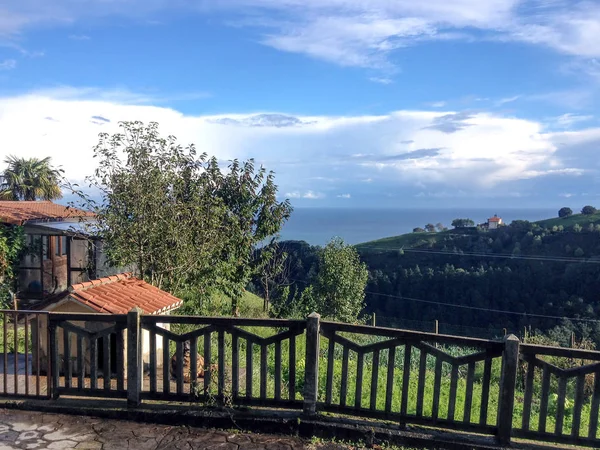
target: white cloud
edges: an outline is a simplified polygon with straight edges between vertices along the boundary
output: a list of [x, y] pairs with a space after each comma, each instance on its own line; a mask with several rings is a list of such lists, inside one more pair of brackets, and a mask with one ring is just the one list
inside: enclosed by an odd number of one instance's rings
[[16, 68], [17, 64], [16, 60], [12, 59], [7, 59], [3, 61], [0, 61], [0, 71], [5, 70], [11, 70]]
[[[121, 96], [85, 89], [79, 98], [76, 89], [62, 88], [0, 99], [0, 160], [12, 153], [24, 156], [51, 156], [56, 164], [61, 165], [70, 179], [80, 180], [93, 172], [96, 165], [91, 153], [99, 132], [117, 132], [119, 120], [158, 121], [163, 135], [174, 134], [183, 145], [195, 143], [199, 152], [206, 151], [222, 160], [255, 158], [258, 163], [276, 171], [278, 184], [287, 197], [307, 200], [329, 198], [351, 190], [353, 183], [361, 182], [372, 193], [380, 186], [421, 186], [421, 190], [458, 190], [482, 192], [520, 180], [549, 177], [569, 178], [581, 174], [597, 165], [596, 151], [600, 142], [600, 128], [554, 133], [547, 132], [543, 123], [517, 118], [509, 118], [483, 112], [466, 114], [454, 111], [398, 111], [376, 116], [295, 116], [271, 113], [236, 114], [213, 116], [190, 116], [171, 108], [136, 103], [137, 95], [131, 93]], [[261, 117], [260, 126], [256, 126], [256, 116]]]
[[84, 34], [78, 35], [73, 34], [68, 36], [70, 38], [68, 39], [80, 41], [88, 40], [92, 39], [87, 35], [82, 35]]
[[429, 106], [433, 108], [441, 108], [445, 107], [447, 103], [444, 101], [436, 101], [438, 102], [433, 102], [428, 105]]
[[390, 78], [380, 77], [370, 77], [369, 80], [370, 81], [381, 84], [386, 85], [392, 84], [393, 82], [394, 81]]
[[559, 128], [567, 129], [578, 123], [587, 122], [594, 119], [594, 116], [590, 115], [583, 115], [571, 113], [566, 113], [550, 120], [551, 124]]
[[520, 95], [516, 95], [514, 96], [503, 98], [501, 99], [496, 102], [496, 105], [500, 106], [509, 103], [511, 103], [517, 100], [522, 97]]
[[349, 199], [351, 198], [351, 194], [347, 193], [343, 194], [340, 194], [335, 197], [345, 199]]

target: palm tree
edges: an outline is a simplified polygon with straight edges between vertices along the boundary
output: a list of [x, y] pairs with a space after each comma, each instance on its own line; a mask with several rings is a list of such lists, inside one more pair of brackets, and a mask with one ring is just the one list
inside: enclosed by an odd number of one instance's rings
[[17, 201], [22, 200], [32, 201], [37, 200], [52, 200], [62, 198], [62, 193], [59, 185], [62, 175], [62, 170], [53, 168], [50, 164], [51, 157], [47, 157], [43, 159], [33, 158], [21, 158], [14, 156], [9, 156], [4, 161], [8, 166], [2, 175], [0, 186], [0, 199]]

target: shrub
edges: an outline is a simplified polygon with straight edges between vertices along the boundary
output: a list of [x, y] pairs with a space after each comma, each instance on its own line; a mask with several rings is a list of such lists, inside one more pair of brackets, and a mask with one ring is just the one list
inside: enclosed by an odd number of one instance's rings
[[591, 215], [596, 213], [597, 211], [598, 210], [594, 207], [590, 205], [587, 205], [582, 208], [581, 213], [585, 215]]
[[572, 209], [568, 207], [562, 207], [558, 212], [558, 217], [563, 218], [565, 218], [571, 216], [573, 213]]

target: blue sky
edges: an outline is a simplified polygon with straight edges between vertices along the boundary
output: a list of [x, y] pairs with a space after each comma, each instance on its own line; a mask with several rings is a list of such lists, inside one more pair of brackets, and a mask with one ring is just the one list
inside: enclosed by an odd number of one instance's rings
[[194, 1], [138, 0], [0, 0], [0, 155], [52, 156], [72, 180], [80, 180], [93, 171], [92, 149], [100, 132], [116, 132], [121, 120], [159, 121], [161, 130], [224, 160], [251, 157], [276, 172], [281, 192], [299, 206], [524, 206], [600, 205], [599, 159], [600, 139], [600, 2], [567, 0], [427, 0], [214, 0]]

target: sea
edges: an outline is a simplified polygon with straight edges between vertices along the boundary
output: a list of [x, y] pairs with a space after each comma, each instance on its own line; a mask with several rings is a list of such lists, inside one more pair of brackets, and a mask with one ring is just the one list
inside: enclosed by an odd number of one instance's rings
[[417, 227], [423, 228], [428, 223], [436, 224], [440, 223], [450, 228], [451, 221], [457, 218], [470, 218], [477, 223], [483, 223], [495, 214], [502, 218], [504, 223], [509, 223], [514, 220], [527, 220], [532, 221], [550, 218], [557, 216], [557, 209], [503, 209], [483, 208], [479, 209], [459, 208], [416, 209], [330, 208], [295, 208], [289, 220], [284, 225], [280, 233], [280, 240], [303, 240], [312, 245], [324, 245], [334, 237], [341, 237], [347, 244], [357, 244], [386, 237], [395, 236], [410, 232]]

